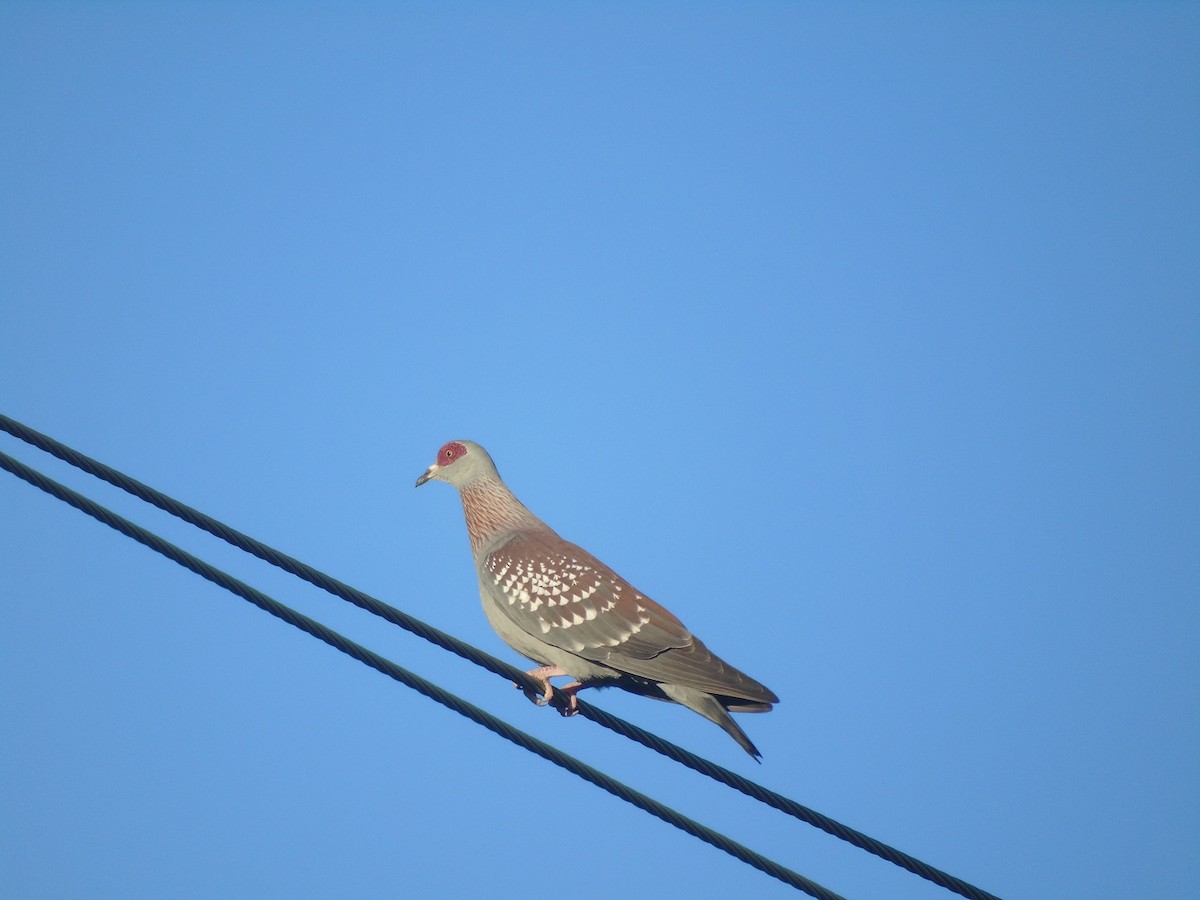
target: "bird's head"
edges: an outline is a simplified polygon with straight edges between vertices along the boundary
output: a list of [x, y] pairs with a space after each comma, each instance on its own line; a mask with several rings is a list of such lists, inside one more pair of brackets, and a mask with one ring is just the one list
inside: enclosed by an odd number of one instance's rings
[[464, 440], [455, 440], [444, 444], [439, 450], [435, 461], [416, 482], [417, 487], [431, 480], [442, 480], [460, 489], [480, 478], [495, 477], [497, 473], [493, 462], [484, 448], [476, 443]]

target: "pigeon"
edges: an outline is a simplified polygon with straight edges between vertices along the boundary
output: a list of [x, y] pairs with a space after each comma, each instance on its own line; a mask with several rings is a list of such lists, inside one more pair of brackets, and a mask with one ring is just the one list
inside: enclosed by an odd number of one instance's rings
[[[496, 632], [512, 649], [540, 665], [528, 673], [544, 690], [535, 700], [544, 705], [560, 694], [559, 705], [564, 716], [578, 712], [576, 693], [586, 687], [618, 687], [637, 694], [683, 705], [720, 726], [756, 761], [762, 755], [729, 713], [734, 712], [768, 712], [779, 699], [771, 690], [713, 654], [676, 616], [645, 595], [589, 552], [561, 537], [523, 505], [501, 479], [489, 454], [477, 443], [457, 439], [441, 446], [435, 461], [416, 482], [417, 487], [434, 480], [450, 483], [460, 492], [485, 615]], [[549, 679], [561, 676], [572, 678], [571, 683], [555, 688]]]

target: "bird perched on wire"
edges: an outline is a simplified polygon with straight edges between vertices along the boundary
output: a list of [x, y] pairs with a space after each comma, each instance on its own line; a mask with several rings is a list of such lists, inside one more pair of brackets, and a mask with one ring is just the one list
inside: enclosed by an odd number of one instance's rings
[[485, 613], [494, 630], [514, 650], [540, 664], [528, 674], [545, 689], [536, 701], [543, 705], [555, 698], [550, 679], [563, 675], [574, 680], [556, 690], [567, 702], [559, 704], [564, 716], [577, 713], [576, 692], [585, 687], [616, 686], [647, 697], [679, 703], [719, 725], [756, 760], [762, 756], [731, 716], [730, 712], [767, 712], [778, 699], [771, 690], [718, 658], [671, 613], [644, 595], [592, 554], [565, 540], [529, 511], [503, 482], [489, 454], [477, 443], [458, 439], [442, 446], [433, 465], [415, 482], [417, 487], [433, 479], [448, 482], [460, 492]]

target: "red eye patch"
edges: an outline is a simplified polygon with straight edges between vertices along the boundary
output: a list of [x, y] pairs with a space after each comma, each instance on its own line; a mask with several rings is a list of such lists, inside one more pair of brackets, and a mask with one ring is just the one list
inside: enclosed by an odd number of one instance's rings
[[442, 466], [449, 464], [466, 454], [467, 451], [465, 446], [458, 442], [448, 442], [438, 451], [436, 463]]

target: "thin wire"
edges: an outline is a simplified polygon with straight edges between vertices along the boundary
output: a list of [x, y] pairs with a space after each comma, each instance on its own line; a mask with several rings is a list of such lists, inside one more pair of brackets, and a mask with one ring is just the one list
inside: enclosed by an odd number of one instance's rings
[[794, 888], [822, 900], [845, 900], [834, 892], [624, 784], [451, 693], [272, 598], [76, 492], [52, 480], [1, 452], [0, 467], [208, 580], [245, 599], [252, 604], [482, 726], [513, 743], [549, 761], [621, 799]]
[[[527, 695], [540, 690], [540, 686], [522, 671], [501, 660], [348, 585], [142, 483], [0, 413], [0, 429], [215, 536], [483, 668], [521, 685]], [[579, 710], [583, 716], [712, 779], [964, 897], [974, 900], [1000, 900], [990, 893], [706, 759], [580, 699]], [[563, 702], [556, 693], [553, 703]]]

